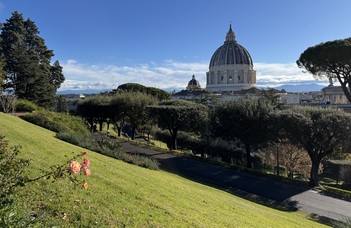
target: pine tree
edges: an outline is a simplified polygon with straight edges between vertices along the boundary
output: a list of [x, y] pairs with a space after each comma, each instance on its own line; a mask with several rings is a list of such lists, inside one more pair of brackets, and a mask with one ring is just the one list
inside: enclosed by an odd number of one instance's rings
[[55, 95], [57, 90], [65, 79], [62, 73], [62, 69], [57, 60], [52, 67], [50, 61], [54, 55], [52, 50], [49, 50], [45, 44], [45, 40], [39, 36], [39, 30], [33, 21], [29, 19], [25, 20], [22, 15], [16, 11], [13, 13], [11, 18], [4, 23], [2, 29], [0, 45], [6, 64], [4, 68], [6, 72], [4, 89], [17, 95], [18, 98], [22, 99], [26, 99], [36, 103], [41, 106], [49, 108], [53, 107], [56, 98]]

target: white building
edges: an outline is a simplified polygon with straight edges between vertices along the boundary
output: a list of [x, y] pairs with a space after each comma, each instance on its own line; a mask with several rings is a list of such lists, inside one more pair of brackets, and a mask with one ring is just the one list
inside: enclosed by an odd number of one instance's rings
[[210, 91], [214, 93], [233, 92], [250, 89], [256, 87], [256, 72], [253, 68], [253, 64], [252, 59], [248, 51], [236, 41], [236, 38], [231, 26], [231, 24], [228, 33], [227, 31], [226, 39], [223, 45], [216, 50], [212, 56], [209, 66], [209, 72], [206, 73], [207, 77], [207, 81], [206, 90]]
[[324, 98], [324, 101], [329, 103], [332, 104], [348, 104], [349, 102], [341, 86], [333, 86], [332, 84], [322, 89], [322, 93]]

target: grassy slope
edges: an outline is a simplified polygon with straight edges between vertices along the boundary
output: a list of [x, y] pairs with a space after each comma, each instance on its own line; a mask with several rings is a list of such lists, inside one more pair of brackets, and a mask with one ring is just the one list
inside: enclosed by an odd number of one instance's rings
[[[86, 191], [80, 187], [76, 187], [66, 179], [55, 182], [43, 181], [29, 184], [22, 190], [23, 204], [36, 217], [40, 217], [42, 221], [41, 225], [50, 226], [54, 225], [75, 226], [82, 224], [99, 227], [118, 227], [126, 225], [128, 227], [158, 227], [162, 226], [171, 227], [324, 227], [320, 224], [312, 221], [301, 214], [296, 212], [284, 212], [253, 203], [219, 190], [187, 180], [178, 176], [161, 171], [154, 171], [142, 168], [109, 158], [93, 152], [89, 152], [92, 174], [88, 179], [89, 187]], [[16, 117], [0, 113], [0, 133], [5, 134], [12, 145], [22, 145], [21, 156], [31, 159], [30, 173], [33, 177], [39, 175], [41, 169], [67, 161], [66, 156], [71, 157], [73, 152], [78, 153], [85, 150], [56, 139], [53, 132], [47, 130], [26, 122]]]

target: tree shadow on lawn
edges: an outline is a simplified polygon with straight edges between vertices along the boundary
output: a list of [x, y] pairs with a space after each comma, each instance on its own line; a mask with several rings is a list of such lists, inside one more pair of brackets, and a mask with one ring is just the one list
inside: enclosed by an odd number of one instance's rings
[[297, 187], [269, 179], [265, 177], [261, 177], [241, 172], [236, 171], [232, 169], [219, 166], [185, 156], [176, 156], [162, 159], [156, 159], [161, 163], [160, 168], [165, 171], [170, 172], [196, 182], [210, 186], [230, 193], [254, 202], [277, 209], [284, 211], [298, 211], [297, 203], [289, 200], [290, 197], [310, 189], [307, 187]]
[[[180, 176], [190, 180], [196, 182], [225, 191], [229, 193], [252, 202], [285, 212], [295, 212], [300, 209], [297, 201], [290, 200], [291, 197], [311, 189], [309, 186], [296, 186], [268, 178], [253, 175], [236, 171], [232, 169], [219, 166], [185, 156], [176, 156], [162, 159], [158, 159], [161, 165], [160, 169]], [[314, 214], [310, 214], [309, 217], [312, 220], [329, 226], [333, 224], [336, 220]]]
[[[124, 152], [148, 157], [157, 160], [160, 164], [160, 169], [164, 171], [172, 173], [190, 180], [196, 182], [222, 190], [255, 203], [260, 204], [275, 209], [288, 212], [294, 212], [299, 210], [298, 202], [290, 199], [291, 197], [311, 189], [311, 187], [286, 183], [263, 176], [258, 176], [229, 168], [223, 167], [201, 159], [197, 159], [190, 156], [177, 154], [162, 150], [156, 150], [156, 149], [124, 142], [123, 147]], [[328, 225], [331, 225], [334, 220], [313, 214], [309, 216], [311, 220]]]

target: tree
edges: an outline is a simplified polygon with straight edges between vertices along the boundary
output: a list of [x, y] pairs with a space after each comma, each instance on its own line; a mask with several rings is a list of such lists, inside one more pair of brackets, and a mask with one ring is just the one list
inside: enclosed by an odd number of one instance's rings
[[120, 85], [115, 92], [119, 91], [126, 92], [132, 92], [134, 93], [139, 92], [144, 93], [148, 95], [153, 96], [157, 98], [161, 101], [164, 100], [169, 100], [170, 98], [170, 94], [163, 90], [157, 88], [151, 87], [147, 87], [143, 85], [136, 83], [126, 83], [121, 85]]
[[16, 108], [16, 104], [17, 98], [15, 95], [6, 94], [8, 95], [0, 95], [0, 107], [3, 112], [6, 113], [14, 112]]
[[271, 119], [269, 115], [273, 111], [273, 107], [270, 102], [265, 99], [255, 100], [251, 98], [247, 98], [234, 101], [228, 101], [221, 104], [217, 105], [211, 115], [210, 122], [210, 130], [215, 137], [219, 137], [226, 140], [234, 140], [238, 139], [245, 145], [247, 166], [248, 168], [252, 168], [251, 150], [253, 146], [258, 146], [270, 140], [273, 140], [275, 136], [273, 133]]
[[9, 92], [16, 94], [19, 99], [26, 99], [36, 103], [41, 106], [49, 108], [49, 107], [53, 107], [56, 98], [55, 95], [57, 90], [65, 79], [62, 73], [62, 69], [57, 60], [52, 67], [50, 63], [54, 51], [48, 49], [43, 38], [39, 36], [39, 30], [33, 21], [29, 19], [25, 20], [21, 14], [15, 11], [10, 19], [9, 19], [3, 24], [0, 42], [1, 54], [7, 64], [3, 67], [6, 72], [4, 88]]
[[127, 93], [125, 99], [125, 103], [123, 107], [124, 111], [123, 109], [124, 114], [128, 117], [128, 120], [132, 127], [132, 133], [131, 137], [134, 141], [136, 130], [148, 122], [148, 117], [146, 109], [147, 106], [156, 104], [158, 102], [157, 98], [154, 97], [143, 93], [138, 92], [136, 93]]
[[69, 110], [68, 109], [67, 101], [64, 95], [60, 95], [57, 97], [57, 101], [56, 110], [58, 112], [68, 113]]
[[96, 130], [94, 128], [95, 122], [98, 122], [100, 126], [100, 131], [102, 131], [102, 127], [104, 122], [112, 115], [110, 109], [110, 105], [111, 97], [104, 95], [97, 95], [93, 96], [87, 97], [86, 98], [77, 102], [77, 113], [84, 118], [88, 122], [90, 126], [90, 130], [92, 131]]
[[310, 175], [310, 185], [315, 186], [319, 185], [318, 177], [319, 167], [322, 159], [326, 156], [330, 155], [336, 151], [340, 150], [346, 152], [350, 150], [350, 143], [351, 137], [349, 133], [351, 129], [351, 115], [339, 109], [327, 109], [312, 107], [296, 107], [285, 111], [281, 115], [281, 121], [284, 123], [283, 127], [290, 141], [296, 145], [305, 149], [310, 157], [312, 164]]
[[5, 61], [4, 60], [1, 56], [1, 48], [0, 51], [0, 96], [2, 93], [3, 88], [4, 84], [4, 81], [6, 73], [4, 70], [5, 65]]
[[305, 69], [316, 77], [323, 78], [334, 79], [338, 80], [348, 100], [351, 102], [350, 85], [351, 87], [351, 38], [345, 39], [330, 41], [313, 46], [308, 48], [302, 53], [297, 61], [297, 65], [301, 68]]
[[118, 136], [121, 136], [122, 129], [127, 120], [125, 104], [127, 103], [127, 99], [128, 93], [117, 93], [112, 96], [110, 105], [111, 111], [111, 115], [110, 120], [111, 122], [114, 126], [117, 131]]
[[274, 143], [267, 147], [260, 150], [259, 156], [262, 160], [262, 162], [272, 167], [279, 168], [276, 166], [281, 165], [286, 168], [288, 177], [293, 178], [294, 171], [307, 177], [311, 168], [311, 162], [304, 148], [297, 147], [286, 140], [278, 144]]
[[59, 62], [60, 61], [55, 61], [53, 65], [52, 64], [50, 71], [51, 69], [51, 75], [50, 82], [54, 87], [56, 90], [60, 88], [61, 84], [64, 82], [65, 78], [62, 72], [62, 68], [63, 69]]
[[272, 105], [277, 108], [280, 108], [281, 104], [280, 103], [280, 95], [277, 93], [280, 92], [276, 89], [272, 88], [268, 88], [265, 90], [260, 90], [260, 95], [265, 99], [270, 102], [271, 102]]
[[206, 106], [192, 102], [183, 100], [173, 100], [171, 101], [165, 101], [158, 104], [160, 105], [148, 106], [149, 117], [156, 119], [157, 125], [162, 129], [167, 129], [171, 135], [172, 141], [171, 149], [177, 149], [177, 135], [179, 131], [185, 131], [189, 132], [200, 133], [204, 128], [206, 124], [207, 120], [208, 111]]

